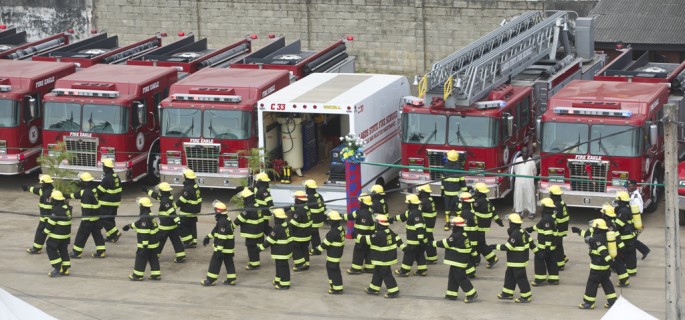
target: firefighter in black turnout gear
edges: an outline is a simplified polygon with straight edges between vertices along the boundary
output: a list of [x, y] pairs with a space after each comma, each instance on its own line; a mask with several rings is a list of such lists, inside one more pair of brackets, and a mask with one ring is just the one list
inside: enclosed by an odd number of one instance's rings
[[557, 261], [557, 265], [560, 271], [563, 270], [568, 259], [565, 254], [563, 244], [563, 240], [568, 234], [568, 226], [569, 216], [565, 202], [562, 199], [563, 191], [560, 186], [554, 185], [549, 188], [550, 194], [550, 198], [553, 200], [556, 207], [556, 212], [553, 216], [556, 224], [557, 230], [555, 234], [556, 245], [555, 254], [555, 260]]
[[312, 222], [310, 218], [310, 212], [308, 207], [306, 204], [308, 200], [306, 193], [303, 191], [296, 191], [294, 194], [294, 206], [291, 207], [291, 218], [289, 221], [289, 226], [291, 233], [293, 252], [292, 256], [294, 264], [293, 271], [298, 272], [304, 271], [309, 269], [310, 262], [309, 259], [309, 243], [311, 240], [311, 234]]
[[161, 273], [158, 255], [159, 243], [159, 230], [157, 222], [151, 215], [152, 202], [148, 197], [143, 197], [136, 200], [139, 207], [139, 219], [133, 223], [123, 226], [122, 230], [127, 231], [132, 228], [137, 233], [137, 249], [133, 272], [128, 278], [133, 281], [142, 281], [144, 277], [146, 266], [150, 264], [150, 275], [147, 279], [154, 280], [161, 280]]
[[222, 263], [223, 263], [226, 269], [226, 279], [222, 284], [229, 285], [235, 285], [237, 277], [233, 259], [235, 252], [235, 245], [233, 223], [228, 217], [228, 213], [226, 205], [220, 201], [214, 201], [213, 206], [215, 213], [216, 224], [210, 233], [203, 239], [203, 246], [207, 246], [213, 238], [213, 253], [211, 257], [206, 279], [200, 283], [204, 286], [211, 286], [215, 285], [218, 278]]
[[161, 255], [167, 240], [170, 240], [173, 246], [175, 253], [175, 263], [183, 263], [186, 259], [186, 255], [183, 244], [181, 241], [178, 226], [180, 221], [175, 209], [171, 186], [167, 182], [162, 182], [157, 186], [158, 192], [144, 188], [143, 191], [152, 198], [160, 201], [159, 210], [159, 245], [158, 254]]
[[559, 274], [557, 262], [554, 255], [556, 226], [555, 220], [553, 217], [556, 211], [556, 206], [551, 198], [545, 198], [540, 201], [542, 208], [542, 217], [536, 225], [525, 229], [527, 233], [537, 232], [537, 245], [533, 250], [535, 255], [534, 264], [535, 275], [531, 285], [538, 286], [545, 284], [555, 285], [559, 285]]
[[57, 190], [51, 192], [51, 201], [53, 206], [52, 210], [52, 214], [48, 217], [44, 231], [48, 238], [46, 242], [47, 254], [53, 269], [48, 275], [51, 277], [62, 276], [68, 276], [70, 273], [71, 262], [69, 257], [68, 246], [70, 242], [71, 230], [71, 220], [72, 218], [71, 207], [66, 204], [63, 194]]
[[371, 250], [371, 261], [374, 267], [371, 282], [365, 292], [369, 294], [375, 295], [379, 294], [382, 285], [384, 282], [387, 290], [384, 298], [395, 298], [399, 296], [399, 288], [395, 279], [392, 273], [391, 267], [397, 263], [397, 247], [404, 249], [405, 245], [400, 237], [395, 232], [388, 228], [389, 224], [388, 217], [384, 215], [377, 215], [375, 219], [377, 223], [375, 232], [371, 235], [367, 235], [357, 234], [356, 239], [361, 243], [368, 245]]
[[254, 178], [254, 186], [251, 191], [255, 196], [255, 203], [257, 208], [261, 208], [260, 213], [263, 218], [262, 226], [264, 235], [269, 234], [270, 230], [269, 221], [271, 214], [270, 208], [274, 206], [271, 194], [269, 185], [270, 179], [267, 173], [261, 172], [256, 174]]
[[121, 197], [122, 191], [120, 179], [114, 171], [114, 161], [111, 159], [102, 159], [103, 169], [103, 176], [100, 185], [97, 187], [98, 197], [100, 204], [101, 223], [107, 235], [106, 240], [111, 242], [116, 243], [121, 235], [121, 233], [116, 226], [115, 218], [121, 202]]
[[616, 205], [615, 209], [616, 216], [615, 223], [621, 239], [625, 246], [620, 252], [625, 262], [627, 272], [631, 277], [637, 275], [637, 260], [635, 243], [637, 238], [637, 230], [633, 223], [633, 217], [630, 205], [630, 195], [625, 191], [619, 191], [616, 196]]
[[50, 200], [50, 197], [53, 190], [53, 180], [48, 174], [43, 174], [39, 176], [40, 187], [36, 187], [22, 186], [22, 190], [39, 196], [39, 204], [38, 202], [40, 218], [38, 226], [37, 226], [34, 238], [34, 242], [31, 248], [26, 249], [26, 252], [30, 254], [39, 254], [42, 250], [46, 240], [45, 225], [48, 218], [51, 215], [53, 206]]
[[316, 190], [318, 186], [315, 180], [310, 179], [305, 181], [305, 190], [307, 197], [307, 206], [310, 212], [310, 217], [312, 222], [311, 229], [311, 246], [310, 255], [316, 255], [321, 254], [313, 250], [321, 244], [321, 240], [319, 230], [324, 224], [326, 206], [323, 198]]
[[264, 242], [258, 245], [258, 249], [262, 251], [271, 246], [271, 258], [275, 261], [276, 273], [274, 280], [272, 282], [276, 290], [285, 290], [289, 289], [291, 284], [290, 279], [289, 260], [292, 256], [292, 245], [289, 227], [286, 221], [287, 215], [283, 209], [277, 208], [273, 210], [274, 222], [274, 226], [270, 233], [266, 236]]
[[[593, 309], [595, 306], [597, 290], [601, 284], [606, 296], [607, 302], [603, 307], [609, 308], [614, 304], [617, 299], [614, 287], [610, 279], [611, 273], [610, 267], [612, 260], [607, 248], [607, 240], [606, 235], [608, 228], [605, 220], [601, 219], [595, 219], [592, 223], [592, 236], [585, 236], [585, 242], [590, 246], [588, 251], [590, 258], [590, 272], [587, 283], [583, 301], [579, 306], [580, 309]], [[573, 231], [579, 234], [590, 234], [586, 231], [577, 230], [574, 226]]]
[[[444, 230], [448, 231], [450, 227], [450, 215], [455, 215], [456, 213], [459, 195], [462, 191], [466, 191], [465, 181], [462, 173], [452, 172], [441, 172], [441, 176], [442, 180], [441, 187], [442, 196], [444, 200], [445, 221]], [[451, 150], [446, 154], [447, 162], [443, 168], [450, 170], [463, 170], [461, 163], [459, 161], [459, 153], [455, 150]]]
[[374, 184], [370, 189], [370, 194], [372, 201], [371, 211], [374, 215], [378, 214], [389, 215], [389, 208], [386, 202], [385, 197], [384, 188], [379, 184]]
[[[431, 196], [431, 187], [427, 184], [417, 187], [418, 195], [420, 202], [420, 208], [424, 221], [426, 232], [427, 243], [430, 244], [434, 241], [434, 236], [433, 232], [436, 224], [437, 212], [434, 201]], [[425, 253], [427, 264], [436, 264], [438, 259], [437, 250], [432, 245], [427, 245], [425, 248]]]
[[263, 228], [264, 218], [262, 214], [262, 210], [258, 210], [255, 201], [255, 197], [253, 193], [250, 189], [246, 188], [241, 191], [240, 195], [243, 200], [243, 205], [244, 211], [239, 214], [234, 220], [234, 224], [240, 227], [240, 236], [245, 239], [245, 245], [247, 249], [248, 257], [248, 263], [245, 268], [247, 270], [258, 270], [260, 267], [260, 252], [258, 245], [264, 241], [264, 226]]
[[462, 218], [465, 222], [463, 230], [470, 242], [471, 251], [470, 252], [469, 266], [465, 270], [467, 277], [472, 279], [476, 277], [476, 260], [479, 256], [478, 251], [475, 250], [478, 244], [478, 220], [473, 209], [474, 200], [470, 192], [463, 192], [459, 195], [460, 199], [460, 202], [458, 206], [458, 216]]
[[504, 226], [503, 222], [495, 212], [495, 208], [488, 199], [487, 196], [489, 189], [484, 183], [480, 182], [474, 185], [475, 192], [474, 196], [475, 200], [473, 204], [473, 212], [476, 216], [478, 225], [476, 233], [477, 235], [477, 243], [475, 250], [479, 253], [474, 256], [476, 265], [480, 264], [480, 255], [482, 255], [488, 262], [487, 268], [492, 268], [499, 260], [496, 255], [495, 251], [491, 250], [486, 241], [486, 234], [490, 229], [492, 221], [496, 222], [500, 227]]
[[100, 204], [97, 195], [96, 184], [93, 182], [94, 178], [90, 173], [84, 172], [79, 175], [79, 182], [82, 188], [78, 192], [67, 195], [72, 199], [79, 199], [81, 208], [82, 216], [80, 224], [72, 247], [71, 258], [80, 259], [83, 252], [83, 249], [88, 239], [92, 235], [96, 247], [96, 252], [91, 255], [97, 258], [104, 258], [106, 249], [105, 242], [101, 232], [102, 227], [100, 221]]
[[373, 272], [373, 266], [371, 263], [370, 253], [370, 248], [368, 244], [359, 241], [357, 235], [362, 235], [364, 236], [373, 234], [375, 230], [374, 220], [370, 209], [372, 202], [371, 197], [366, 194], [362, 194], [359, 198], [359, 208], [350, 214], [343, 214], [343, 220], [354, 220], [354, 226], [353, 237], [355, 240], [355, 244], [353, 252], [351, 267], [346, 271], [348, 274], [355, 275], [365, 272]]
[[403, 249], [404, 255], [400, 269], [395, 270], [395, 273], [403, 277], [408, 277], [415, 261], [417, 265], [417, 271], [413, 274], [421, 276], [427, 276], [427, 265], [425, 257], [425, 247], [427, 243], [427, 238], [422, 214], [419, 208], [420, 201], [417, 195], [413, 194], [406, 195], [405, 203], [407, 203], [407, 210], [403, 213], [389, 218], [390, 223], [397, 221], [406, 222], [406, 245]]
[[526, 270], [529, 259], [529, 249], [535, 246], [534, 242], [531, 237], [525, 230], [521, 228], [522, 222], [520, 215], [517, 213], [513, 213], [508, 216], [510, 226], [507, 232], [509, 238], [505, 244], [491, 245], [493, 249], [499, 250], [507, 252], [507, 267], [504, 280], [504, 285], [501, 293], [497, 295], [498, 299], [509, 300], [513, 298], [517, 284], [520, 292], [520, 297], [514, 300], [518, 303], [527, 303], [532, 301], [532, 294], [531, 287], [528, 281]]
[[465, 302], [469, 303], [474, 301], [478, 295], [476, 290], [467, 276], [466, 269], [471, 267], [469, 263], [471, 258], [471, 254], [472, 248], [470, 242], [463, 229], [466, 225], [464, 219], [460, 217], [453, 217], [452, 222], [453, 226], [451, 235], [446, 239], [439, 241], [433, 241], [432, 246], [445, 249], [445, 254], [444, 263], [450, 266], [448, 278], [448, 284], [446, 293], [444, 297], [449, 300], [457, 300], [459, 287], [465, 292]]
[[345, 231], [341, 224], [342, 216], [336, 211], [332, 211], [327, 215], [331, 223], [331, 228], [325, 237], [322, 243], [317, 247], [313, 248], [314, 252], [320, 253], [326, 250], [327, 254], [326, 259], [326, 267], [328, 278], [329, 287], [328, 294], [339, 294], [343, 293], [343, 281], [341, 273], [340, 264], [341, 258], [343, 254], [345, 241]]
[[197, 228], [198, 214], [201, 212], [202, 200], [200, 189], [196, 182], [195, 183], [196, 176], [195, 172], [190, 169], [184, 169], [183, 174], [185, 179], [183, 185], [183, 189], [176, 203], [180, 217], [180, 236], [185, 248], [195, 248], [197, 245]]

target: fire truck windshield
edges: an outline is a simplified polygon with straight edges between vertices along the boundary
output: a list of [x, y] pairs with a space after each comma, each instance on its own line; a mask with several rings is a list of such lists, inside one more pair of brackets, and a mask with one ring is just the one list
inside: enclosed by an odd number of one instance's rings
[[247, 139], [250, 135], [251, 125], [250, 127], [251, 117], [249, 112], [233, 110], [205, 110], [203, 118], [203, 138], [230, 139]]
[[163, 108], [162, 113], [161, 128], [162, 136], [169, 137], [181, 137], [198, 138], [201, 136], [202, 126], [201, 110], [184, 108]]
[[457, 115], [449, 116], [448, 127], [448, 144], [453, 146], [476, 147], [495, 147], [499, 141], [499, 120], [487, 117], [464, 117]]
[[102, 133], [119, 134], [127, 132], [128, 116], [128, 108], [120, 106], [108, 105], [84, 104], [83, 109], [82, 132]]
[[20, 118], [19, 115], [19, 102], [5, 99], [0, 99], [0, 127], [15, 127], [19, 125]]
[[47, 130], [62, 131], [79, 131], [81, 127], [80, 125], [81, 115], [81, 105], [74, 103], [52, 102], [46, 102], [45, 107], [44, 124], [43, 128]]
[[629, 157], [640, 156], [642, 148], [642, 131], [640, 127], [636, 128], [631, 126], [619, 125], [603, 125], [597, 124], [591, 126], [591, 138], [594, 139], [602, 138], [591, 142], [590, 153], [594, 155], [605, 155]]
[[587, 154], [588, 147], [587, 144], [580, 144], [588, 140], [588, 125], [579, 123], [545, 122], [542, 131], [542, 152], [560, 152], [574, 154]]
[[446, 118], [444, 115], [423, 114], [411, 113], [402, 113], [403, 126], [403, 143], [430, 144], [445, 144]]

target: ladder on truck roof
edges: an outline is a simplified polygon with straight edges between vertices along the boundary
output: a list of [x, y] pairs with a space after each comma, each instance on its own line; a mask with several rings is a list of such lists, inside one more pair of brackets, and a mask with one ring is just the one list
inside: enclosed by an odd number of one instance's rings
[[560, 25], [558, 19], [563, 24], [567, 18], [568, 13], [564, 11], [555, 12], [548, 17], [543, 19], [541, 13], [535, 11], [525, 13], [471, 44], [433, 65], [432, 70], [424, 76], [419, 85], [419, 96], [424, 97], [428, 106], [432, 98], [438, 96], [445, 100], [445, 107], [462, 106], [469, 106], [486, 96], [493, 89], [507, 82], [513, 77], [554, 50], [557, 43], [555, 29]]

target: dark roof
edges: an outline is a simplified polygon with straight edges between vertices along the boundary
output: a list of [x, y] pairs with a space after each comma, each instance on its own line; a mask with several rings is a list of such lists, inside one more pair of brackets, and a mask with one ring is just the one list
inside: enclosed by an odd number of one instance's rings
[[627, 44], [653, 44], [674, 45], [685, 44], [685, 1], [681, 0], [600, 0], [589, 16], [596, 16], [595, 27], [595, 43], [613, 43], [621, 41]]

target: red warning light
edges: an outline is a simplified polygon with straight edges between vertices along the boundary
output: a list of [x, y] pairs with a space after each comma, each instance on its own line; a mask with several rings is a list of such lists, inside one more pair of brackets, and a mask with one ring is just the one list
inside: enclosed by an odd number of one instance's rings
[[5, 30], [7, 27], [5, 24], [0, 24], [0, 30]]
[[258, 38], [257, 34], [252, 34], [248, 37], [251, 39], [258, 39]]
[[182, 36], [180, 37], [185, 36], [185, 32], [181, 31], [179, 33], [178, 31], [178, 36]]
[[[70, 34], [74, 34], [75, 30], [74, 32], [74, 29], [70, 28], [69, 30], [68, 28], [66, 32]], [[1, 26], [0, 28], [1, 30]]]
[[166, 37], [169, 35], [165, 32], [161, 32], [160, 35], [162, 37]]
[[92, 34], [97, 34], [98, 33], [97, 29], [91, 29], [90, 32]]
[[350, 36], [352, 35], [346, 37], [347, 42], [348, 41], [353, 41], [354, 40], [354, 36]]
[[271, 39], [275, 38], [275, 34], [271, 33], [269, 35], [268, 33], [268, 38]]

